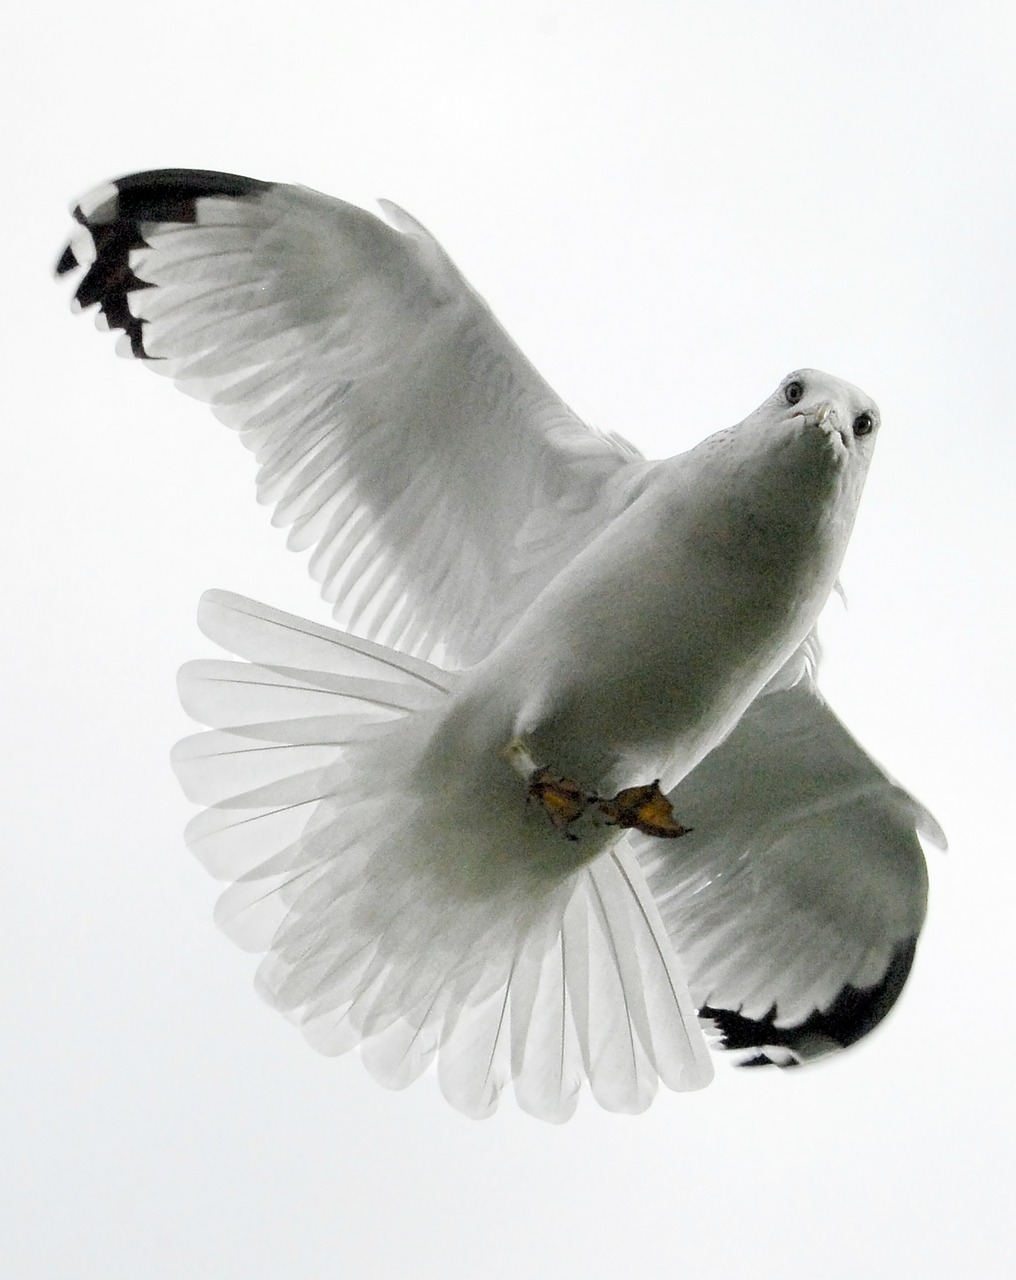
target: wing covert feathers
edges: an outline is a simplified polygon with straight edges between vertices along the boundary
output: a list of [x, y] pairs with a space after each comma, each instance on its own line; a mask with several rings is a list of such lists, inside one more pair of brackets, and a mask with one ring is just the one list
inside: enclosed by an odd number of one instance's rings
[[179, 744], [173, 762], [189, 795], [207, 806], [188, 826], [188, 841], [211, 874], [231, 882], [218, 902], [217, 921], [240, 946], [263, 954], [257, 986], [267, 1002], [301, 1025], [309, 1042], [326, 1054], [359, 1047], [367, 1069], [387, 1087], [404, 1088], [436, 1061], [440, 1089], [467, 1116], [489, 1116], [509, 1082], [525, 1111], [556, 1123], [572, 1115], [584, 1079], [601, 1106], [634, 1113], [650, 1105], [660, 1080], [674, 1090], [700, 1087], [712, 1076], [709, 1055], [655, 906], [633, 855], [623, 842], [591, 862], [555, 875], [531, 870], [523, 849], [498, 845], [498, 836], [414, 786], [413, 768], [457, 677], [428, 664], [223, 592], [208, 592], [201, 603], [201, 629], [247, 661], [198, 661], [183, 668], [180, 689], [189, 712], [214, 727]]

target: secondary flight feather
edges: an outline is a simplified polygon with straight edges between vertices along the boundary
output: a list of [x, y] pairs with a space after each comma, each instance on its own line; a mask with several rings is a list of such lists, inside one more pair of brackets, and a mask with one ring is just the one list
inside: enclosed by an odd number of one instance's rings
[[402, 1088], [434, 1062], [445, 1096], [468, 1115], [489, 1115], [508, 1081], [524, 1109], [555, 1122], [572, 1114], [583, 1080], [605, 1108], [642, 1111], [658, 1087], [699, 1088], [712, 1074], [701, 1025], [757, 1062], [799, 1062], [853, 1042], [879, 1021], [902, 988], [925, 913], [926, 870], [916, 830], [939, 839], [933, 819], [850, 739], [814, 688], [812, 628], [839, 571], [879, 425], [877, 406], [855, 387], [810, 369], [790, 374], [754, 414], [681, 456], [649, 463], [621, 439], [589, 429], [552, 393], [429, 233], [393, 204], [382, 205], [387, 219], [307, 189], [194, 170], [158, 170], [109, 182], [83, 199], [57, 272], [77, 274], [75, 301], [123, 333], [118, 348], [207, 402], [258, 459], [258, 492], [296, 548], [314, 547], [310, 566], [342, 629], [326, 629], [221, 591], [205, 595], [198, 621], [238, 662], [193, 662], [180, 675], [185, 707], [211, 730], [180, 743], [173, 759], [187, 794], [204, 806], [187, 837], [212, 874], [229, 881], [217, 917], [239, 944], [262, 953], [258, 989], [326, 1053], [360, 1047], [367, 1068], [386, 1085]]

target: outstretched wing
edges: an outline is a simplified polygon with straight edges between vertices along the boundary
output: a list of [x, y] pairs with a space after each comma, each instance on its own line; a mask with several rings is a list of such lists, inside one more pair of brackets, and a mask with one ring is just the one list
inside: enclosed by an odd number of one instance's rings
[[212, 407], [258, 458], [258, 500], [275, 505], [273, 523], [289, 527], [292, 548], [314, 547], [310, 568], [343, 623], [409, 653], [428, 654], [440, 645], [445, 663], [470, 663], [485, 653], [557, 570], [606, 520], [645, 465], [631, 446], [589, 429], [553, 394], [427, 231], [394, 205], [384, 204], [387, 223], [360, 208], [307, 189], [214, 172], [163, 170], [127, 176], [95, 190], [73, 212], [83, 229], [62, 254], [58, 274], [85, 268], [74, 297], [81, 309], [97, 304], [107, 326], [124, 331], [117, 350], [139, 358]]
[[757, 698], [732, 733], [670, 795], [677, 816], [693, 830], [673, 847], [642, 840], [638, 853], [700, 1013], [711, 1020], [727, 1048], [760, 1050], [752, 1061], [799, 1062], [851, 1044], [874, 1027], [894, 1003], [906, 979], [925, 914], [928, 872], [917, 831], [939, 845], [945, 841], [934, 819], [868, 756], [832, 713], [806, 674], [790, 687], [778, 688]]

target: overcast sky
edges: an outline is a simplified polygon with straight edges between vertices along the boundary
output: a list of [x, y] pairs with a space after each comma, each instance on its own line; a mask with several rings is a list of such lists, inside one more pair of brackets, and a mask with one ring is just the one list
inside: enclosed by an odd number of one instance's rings
[[[502, 2], [214, 4], [105, 1], [84, 9], [44, 2], [8, 20], [3, 95], [7, 185], [3, 239], [5, 405], [3, 814], [5, 819], [4, 998], [3, 1271], [19, 1280], [329, 1280], [333, 1277], [605, 1280], [623, 1276], [937, 1277], [1009, 1275], [1014, 1164], [1013, 551], [1014, 42], [1016, 11], [1003, 3]], [[380, 1090], [355, 1058], [321, 1059], [252, 992], [252, 964], [213, 928], [214, 886], [182, 845], [188, 808], [168, 768], [168, 747], [191, 728], [176, 703], [174, 671], [208, 649], [193, 621], [199, 592], [220, 585], [327, 622], [313, 585], [252, 498], [253, 462], [203, 408], [114, 354], [49, 279], [74, 199], [109, 176], [163, 166], [217, 168], [312, 186], [363, 203], [387, 195], [428, 224], [556, 390], [590, 422], [620, 431], [653, 457], [675, 453], [751, 411], [790, 369], [811, 364], [859, 384], [880, 403], [884, 426], [843, 577], [850, 608], [831, 610], [823, 687], [852, 730], [946, 827], [952, 852], [930, 852], [933, 903], [912, 980], [885, 1028], [835, 1063], [796, 1073], [722, 1071], [702, 1094], [664, 1095], [640, 1118], [603, 1115], [587, 1097], [562, 1129], [532, 1121], [507, 1096], [494, 1120], [470, 1123], [443, 1103], [432, 1075], [400, 1095]]]

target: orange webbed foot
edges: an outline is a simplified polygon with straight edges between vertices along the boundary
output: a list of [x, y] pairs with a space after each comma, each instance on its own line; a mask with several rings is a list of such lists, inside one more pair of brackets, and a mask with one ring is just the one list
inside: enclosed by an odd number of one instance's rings
[[587, 810], [596, 797], [586, 792], [574, 781], [554, 775], [548, 768], [536, 765], [524, 738], [518, 737], [507, 744], [501, 753], [512, 767], [527, 783], [527, 798], [540, 804], [553, 826], [568, 840], [575, 841], [580, 837], [569, 829]]
[[555, 777], [546, 768], [535, 770], [529, 778], [527, 795], [540, 803], [553, 825], [569, 839], [574, 840], [578, 837], [567, 828], [580, 818], [593, 798], [586, 793], [574, 782], [568, 779]]
[[691, 831], [676, 820], [671, 804], [660, 788], [658, 779], [650, 784], [630, 787], [621, 790], [611, 799], [600, 798], [597, 802], [598, 808], [609, 824], [629, 829], [635, 829], [647, 835], [662, 838], [677, 838]]

